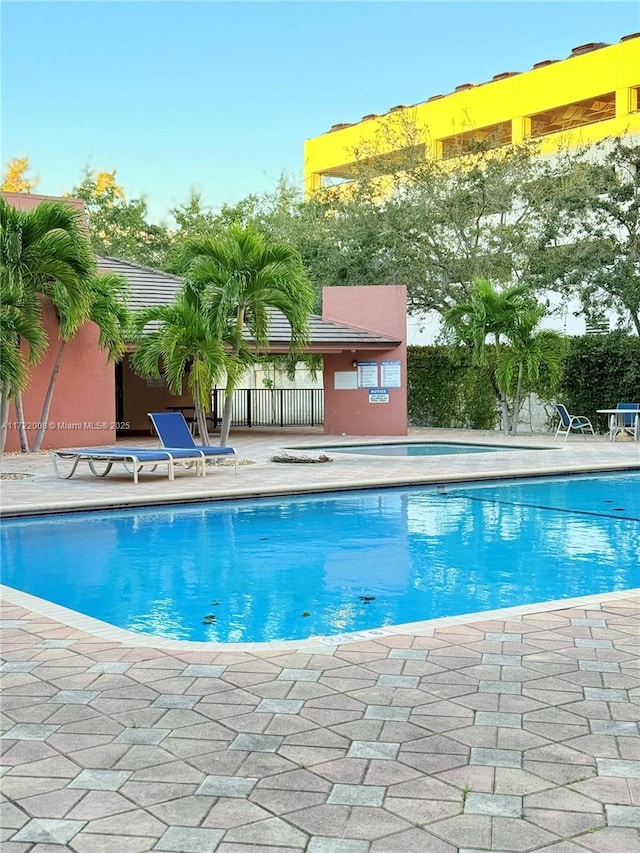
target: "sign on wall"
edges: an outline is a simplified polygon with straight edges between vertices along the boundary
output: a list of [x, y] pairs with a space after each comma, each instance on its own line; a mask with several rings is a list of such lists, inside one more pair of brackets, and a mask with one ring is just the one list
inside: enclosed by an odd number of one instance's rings
[[388, 388], [371, 388], [369, 391], [369, 403], [389, 403], [389, 393]]
[[356, 371], [336, 371], [334, 374], [334, 390], [354, 390], [358, 388], [358, 375]]
[[358, 388], [375, 388], [379, 386], [378, 377], [378, 363], [374, 361], [358, 361], [357, 366]]
[[381, 362], [381, 385], [382, 385], [388, 388], [397, 388], [401, 387], [401, 360], [389, 360]]

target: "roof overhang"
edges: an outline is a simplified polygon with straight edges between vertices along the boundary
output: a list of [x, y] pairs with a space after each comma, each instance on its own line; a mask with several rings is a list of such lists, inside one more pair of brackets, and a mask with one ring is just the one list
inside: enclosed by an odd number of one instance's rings
[[[312, 314], [309, 319], [309, 339], [302, 352], [317, 354], [324, 354], [348, 352], [354, 354], [360, 351], [389, 351], [399, 346], [403, 342], [370, 331], [325, 320], [320, 315]], [[136, 310], [170, 303], [183, 285], [183, 279], [167, 273], [130, 262], [108, 257], [98, 257], [99, 271], [118, 273], [128, 280], [130, 291], [130, 309]], [[280, 311], [274, 310], [271, 315], [268, 345], [260, 347], [260, 354], [284, 354], [290, 351], [291, 328], [285, 316]], [[247, 345], [253, 346], [251, 339], [247, 337]], [[129, 352], [135, 348], [131, 344]]]

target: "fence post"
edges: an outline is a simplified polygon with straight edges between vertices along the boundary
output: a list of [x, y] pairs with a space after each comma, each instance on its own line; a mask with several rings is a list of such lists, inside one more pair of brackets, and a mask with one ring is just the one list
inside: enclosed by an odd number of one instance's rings
[[252, 415], [251, 398], [252, 400], [251, 393], [251, 389], [247, 389], [246, 394], [246, 408], [247, 426], [250, 427], [252, 426]]

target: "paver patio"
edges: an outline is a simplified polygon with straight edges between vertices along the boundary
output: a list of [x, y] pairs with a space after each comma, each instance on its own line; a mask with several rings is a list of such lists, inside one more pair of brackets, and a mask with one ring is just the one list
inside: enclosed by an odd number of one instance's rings
[[[127, 643], [97, 628], [66, 624], [38, 605], [27, 607], [9, 590], [2, 608], [2, 852], [67, 850], [82, 853], [164, 851], [234, 853], [516, 853], [535, 850], [557, 853], [640, 853], [640, 593], [621, 593], [423, 624], [411, 631], [392, 629], [354, 641], [254, 645], [250, 650], [141, 639]], [[273, 487], [324, 488], [326, 483], [347, 485], [447, 477], [470, 469], [471, 461], [441, 457], [426, 471], [407, 459], [392, 463], [348, 457], [331, 465], [278, 465], [266, 461], [274, 446], [272, 436], [243, 439], [241, 454], [252, 461], [236, 478], [231, 469], [212, 472], [204, 484], [186, 475], [173, 483], [151, 476], [135, 487], [125, 479], [60, 482], [51, 477], [47, 460], [10, 458], [6, 468], [36, 472], [35, 480], [3, 482], [3, 507], [38, 508], [45, 499], [71, 505], [80, 497], [96, 505], [105, 501], [232, 493], [238, 489], [257, 494], [267, 478]], [[570, 442], [539, 465], [573, 469], [640, 465], [636, 447]], [[481, 477], [497, 467], [518, 473], [533, 460], [518, 452], [472, 462]]]

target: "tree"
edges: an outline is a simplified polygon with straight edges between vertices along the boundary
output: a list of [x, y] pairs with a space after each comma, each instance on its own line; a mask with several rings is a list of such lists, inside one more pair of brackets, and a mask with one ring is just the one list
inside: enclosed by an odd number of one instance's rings
[[532, 276], [533, 264], [539, 270], [544, 257], [557, 238], [560, 225], [555, 213], [558, 202], [557, 184], [568, 166], [563, 156], [552, 162], [538, 157], [535, 145], [503, 146], [498, 151], [483, 146], [452, 161], [438, 162], [428, 161], [412, 172], [409, 183], [396, 190], [385, 207], [389, 233], [393, 235], [392, 248], [399, 280], [408, 282], [410, 307], [419, 312], [434, 310], [441, 314], [451, 307], [470, 298], [475, 278], [487, 278], [506, 287], [519, 283], [544, 290], [547, 283]]
[[156, 268], [162, 268], [169, 250], [171, 239], [166, 227], [148, 222], [148, 209], [144, 199], [127, 200], [124, 189], [117, 183], [115, 171], [96, 173], [87, 168], [81, 183], [72, 189], [71, 195], [83, 199], [87, 213], [91, 243], [97, 254], [111, 256]]
[[559, 381], [565, 346], [561, 334], [551, 330], [539, 330], [538, 326], [546, 310], [535, 301], [526, 285], [516, 285], [498, 291], [489, 280], [478, 278], [473, 281], [470, 299], [451, 308], [444, 315], [445, 325], [455, 345], [465, 344], [472, 348], [473, 361], [488, 370], [496, 398], [501, 406], [504, 435], [517, 433], [519, 413], [524, 396], [534, 390], [540, 382], [544, 370], [553, 383]]
[[554, 330], [537, 328], [546, 312], [542, 305], [533, 305], [518, 313], [515, 318], [515, 324], [509, 335], [509, 346], [503, 350], [502, 359], [497, 363], [496, 376], [498, 386], [504, 396], [511, 401], [511, 423], [509, 429], [509, 435], [517, 432], [521, 407], [526, 396], [532, 392], [536, 392], [541, 396], [549, 396], [542, 393], [544, 388], [557, 389], [562, 373], [562, 368], [567, 347], [567, 341], [560, 333]]
[[29, 157], [23, 157], [21, 158], [15, 158], [8, 163], [6, 174], [0, 187], [3, 192], [30, 193], [38, 183], [38, 178], [28, 178], [26, 174], [30, 169]]
[[223, 237], [207, 236], [187, 241], [181, 254], [180, 267], [186, 279], [186, 286], [201, 307], [210, 331], [217, 341], [225, 342], [230, 352], [225, 389], [225, 400], [220, 440], [221, 447], [227, 444], [230, 428], [233, 393], [246, 366], [251, 360], [246, 332], [250, 335], [256, 352], [267, 350], [271, 310], [283, 312], [291, 328], [290, 351], [299, 353], [308, 337], [308, 318], [314, 302], [314, 293], [297, 251], [285, 244], [269, 240], [254, 226], [232, 225]]
[[198, 300], [185, 287], [176, 296], [171, 304], [148, 308], [135, 313], [132, 320], [133, 338], [136, 348], [130, 357], [133, 370], [143, 378], [164, 378], [171, 393], [178, 395], [183, 393], [185, 379], [193, 398], [199, 432], [203, 444], [208, 444], [206, 414], [210, 407], [212, 387], [229, 367], [227, 356], [220, 340], [213, 337], [209, 325]]
[[235, 205], [223, 204], [218, 212], [203, 205], [201, 193], [192, 191], [188, 201], [172, 209], [171, 213], [179, 227], [174, 238], [179, 242], [186, 238], [201, 235], [209, 235], [213, 232], [221, 234], [227, 231], [230, 225], [241, 225], [245, 226], [258, 218], [260, 212], [261, 200], [259, 196], [252, 194], [242, 199]]
[[109, 361], [115, 361], [121, 358], [125, 350], [125, 337], [129, 316], [126, 304], [128, 289], [128, 282], [124, 277], [117, 274], [94, 274], [85, 283], [85, 299], [79, 305], [77, 300], [70, 299], [67, 291], [63, 289], [58, 295], [54, 294], [54, 301], [59, 321], [59, 342], [55, 360], [52, 369], [39, 421], [40, 425], [34, 443], [33, 452], [40, 452], [46, 429], [52, 400], [58, 375], [66, 345], [86, 322], [93, 322], [99, 329], [98, 347], [106, 352]]
[[242, 199], [235, 205], [223, 204], [218, 211], [203, 204], [202, 194], [192, 190], [187, 202], [179, 205], [170, 211], [178, 227], [171, 235], [171, 241], [168, 253], [162, 268], [173, 273], [180, 265], [181, 254], [186, 242], [196, 237], [209, 236], [223, 236], [231, 225], [245, 226], [251, 222], [257, 222], [262, 212], [263, 202], [260, 196], [251, 194]]
[[547, 257], [546, 268], [552, 272], [550, 285], [563, 295], [577, 296], [587, 317], [599, 319], [607, 308], [615, 312], [624, 325], [632, 325], [636, 333], [640, 335], [640, 143], [622, 138], [602, 140], [592, 149], [583, 151], [573, 167], [582, 180], [573, 193], [568, 193], [559, 212], [566, 238], [557, 244], [552, 265]]
[[[581, 186], [582, 176], [575, 171], [572, 158], [563, 151], [553, 161], [539, 157], [536, 144], [493, 147], [489, 139], [452, 159], [436, 161], [427, 158], [421, 132], [405, 123], [401, 128], [389, 128], [392, 138], [378, 140], [371, 149], [359, 149], [350, 181], [318, 191], [305, 202], [283, 176], [274, 192], [258, 197], [251, 220], [273, 238], [296, 246], [319, 296], [322, 285], [407, 284], [410, 312], [421, 314], [430, 311], [442, 312], [469, 298], [474, 277], [486, 277], [505, 286], [522, 282], [541, 293], [555, 280], [551, 274], [541, 275], [568, 223], [557, 215], [558, 207]], [[393, 157], [383, 152], [395, 149]]]
[[[46, 350], [47, 338], [41, 325], [39, 305], [34, 297], [21, 295], [6, 281], [3, 273], [0, 283], [0, 455], [4, 450], [7, 433], [9, 405], [28, 385], [29, 367], [38, 363]], [[26, 346], [27, 353], [23, 352]]]
[[[40, 298], [44, 296], [59, 302], [65, 301], [81, 313], [89, 303], [85, 283], [95, 271], [95, 258], [82, 231], [81, 215], [64, 202], [46, 201], [31, 210], [20, 210], [9, 205], [4, 199], [0, 199], [0, 221], [2, 252], [0, 271], [3, 290], [24, 306], [25, 315], [31, 323], [41, 320]], [[17, 388], [15, 394], [16, 412], [20, 427], [21, 447], [24, 452], [29, 450], [22, 408], [21, 388]], [[20, 346], [19, 335], [10, 339], [15, 346]]]

